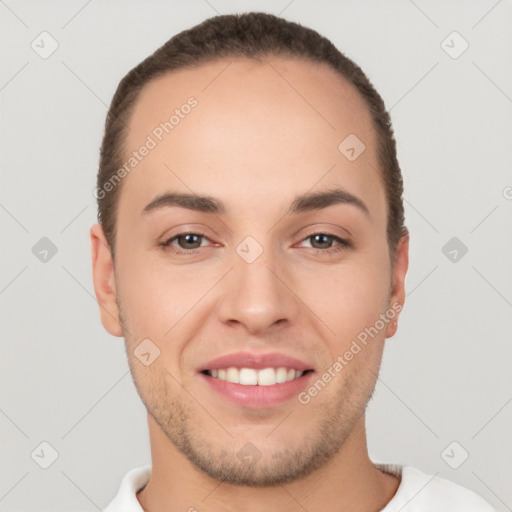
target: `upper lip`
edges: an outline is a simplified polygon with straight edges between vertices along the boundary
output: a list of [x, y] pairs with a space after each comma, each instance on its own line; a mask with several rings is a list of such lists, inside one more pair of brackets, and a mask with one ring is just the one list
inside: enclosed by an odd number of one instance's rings
[[311, 370], [312, 366], [296, 358], [279, 353], [256, 354], [247, 352], [236, 352], [238, 353], [227, 354], [216, 358], [197, 369], [199, 373], [206, 370], [223, 369], [231, 367], [242, 368], [262, 369], [270, 367], [276, 368], [281, 367], [292, 368], [300, 371]]

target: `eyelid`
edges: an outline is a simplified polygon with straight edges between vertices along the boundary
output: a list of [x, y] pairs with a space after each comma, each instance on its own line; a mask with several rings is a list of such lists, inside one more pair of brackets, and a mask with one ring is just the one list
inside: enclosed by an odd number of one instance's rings
[[[184, 223], [175, 226], [171, 229], [167, 229], [159, 238], [162, 242], [160, 243], [165, 243], [172, 239], [189, 234], [194, 234], [199, 235], [212, 241], [212, 237], [218, 237], [217, 233], [206, 225], [199, 223]], [[210, 232], [212, 236], [206, 234], [206, 232]]]
[[[324, 222], [319, 224], [318, 222], [309, 224], [300, 229], [295, 235], [296, 235], [303, 230], [310, 234], [306, 236], [311, 236], [315, 234], [327, 234], [330, 236], [334, 236], [342, 238], [349, 237], [353, 236], [351, 232], [347, 229], [343, 227], [333, 223]], [[337, 229], [342, 231], [346, 234], [343, 235], [330, 232]], [[330, 226], [325, 228], [324, 226]]]
[[315, 231], [311, 233], [306, 235], [307, 236], [302, 236], [300, 242], [304, 242], [303, 241], [311, 238], [317, 235], [323, 235], [339, 241], [349, 243], [349, 240], [336, 234], [328, 232], [329, 231]]
[[[210, 237], [199, 231], [188, 230], [190, 231], [184, 231], [165, 237], [161, 244], [165, 247], [171, 247], [173, 242], [177, 240], [180, 237], [188, 235], [195, 235], [201, 238], [210, 242], [213, 242]], [[176, 248], [182, 251], [194, 251], [204, 247], [200, 246], [199, 248], [193, 249], [188, 249]]]
[[314, 247], [310, 247], [311, 250], [327, 254], [334, 253], [354, 247], [351, 240], [329, 232], [318, 230], [320, 231], [315, 231], [301, 238], [299, 244], [301, 244], [305, 241], [317, 235], [323, 235], [328, 237], [332, 239], [336, 242], [333, 246], [325, 249], [319, 249]]

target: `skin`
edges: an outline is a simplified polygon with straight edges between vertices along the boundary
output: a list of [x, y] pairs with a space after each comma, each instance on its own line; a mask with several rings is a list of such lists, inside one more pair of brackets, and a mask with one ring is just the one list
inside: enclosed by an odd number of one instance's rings
[[[148, 485], [136, 495], [145, 510], [179, 510], [314, 511], [329, 510], [378, 511], [386, 505], [395, 493], [400, 481], [376, 469], [368, 456], [365, 429], [365, 407], [373, 392], [386, 338], [395, 335], [397, 324], [391, 320], [307, 406], [294, 399], [275, 407], [255, 409], [233, 405], [208, 388], [196, 371], [198, 366], [224, 354], [245, 350], [257, 353], [280, 352], [310, 363], [319, 376], [349, 348], [353, 340], [394, 304], [404, 305], [404, 282], [408, 264], [408, 236], [401, 237], [393, 267], [390, 261], [386, 236], [387, 206], [383, 184], [377, 172], [376, 139], [368, 110], [354, 88], [325, 65], [274, 57], [257, 62], [245, 59], [222, 60], [161, 76], [144, 87], [129, 122], [128, 149], [137, 149], [156, 126], [193, 95], [199, 104], [123, 181], [118, 213], [115, 266], [100, 224], [90, 227], [94, 285], [103, 325], [110, 334], [125, 338], [129, 363], [136, 387], [147, 409], [153, 468]], [[227, 213], [216, 215], [172, 206], [144, 216], [140, 212], [155, 196], [169, 190], [211, 196], [225, 202]], [[368, 206], [368, 215], [351, 204], [338, 204], [322, 209], [286, 216], [290, 203], [299, 194], [340, 187], [361, 199]], [[363, 141], [367, 149], [352, 163], [337, 150], [341, 141], [352, 132]], [[249, 235], [263, 247], [263, 253], [250, 265], [236, 253], [236, 246]], [[132, 352], [145, 337], [159, 347], [160, 355], [147, 367]], [[187, 240], [173, 239], [171, 247], [186, 254], [177, 254], [159, 244], [183, 232], [204, 234], [193, 254], [186, 255]], [[249, 441], [262, 456], [255, 464], [245, 466], [235, 455]], [[319, 232], [351, 240], [352, 246], [328, 253], [339, 246], [335, 239], [314, 239]]]

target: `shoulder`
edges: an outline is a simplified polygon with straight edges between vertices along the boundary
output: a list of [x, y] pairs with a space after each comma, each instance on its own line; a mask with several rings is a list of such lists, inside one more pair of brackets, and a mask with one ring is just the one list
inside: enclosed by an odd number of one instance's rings
[[148, 483], [151, 472], [151, 465], [144, 466], [135, 468], [126, 473], [122, 480], [116, 495], [108, 505], [103, 510], [103, 512], [143, 512], [143, 510], [139, 503], [136, 495], [139, 490]]
[[496, 512], [491, 505], [475, 492], [445, 478], [435, 475], [427, 474], [416, 468], [411, 466], [383, 465], [375, 465], [383, 471], [392, 473], [396, 475], [401, 475], [401, 482], [395, 495], [381, 512], [393, 512], [398, 511], [407, 512]]

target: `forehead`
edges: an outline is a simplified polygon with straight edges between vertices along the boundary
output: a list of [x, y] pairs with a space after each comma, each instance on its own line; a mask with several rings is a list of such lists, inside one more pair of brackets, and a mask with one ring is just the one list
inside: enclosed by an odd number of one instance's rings
[[[157, 194], [169, 189], [208, 195], [213, 189], [223, 201], [235, 205], [249, 207], [245, 197], [240, 196], [240, 189], [250, 191], [256, 209], [274, 199], [293, 197], [316, 186], [323, 187], [342, 186], [376, 204], [382, 203], [382, 187], [377, 173], [376, 138], [368, 108], [355, 88], [328, 66], [303, 60], [271, 57], [256, 61], [242, 58], [224, 59], [168, 73], [151, 81], [142, 89], [129, 120], [130, 129], [126, 137], [127, 158], [150, 140], [152, 148], [125, 180], [120, 205], [139, 205], [139, 210]], [[365, 149], [359, 158], [351, 162], [338, 147], [346, 138], [354, 136], [364, 144]]]

